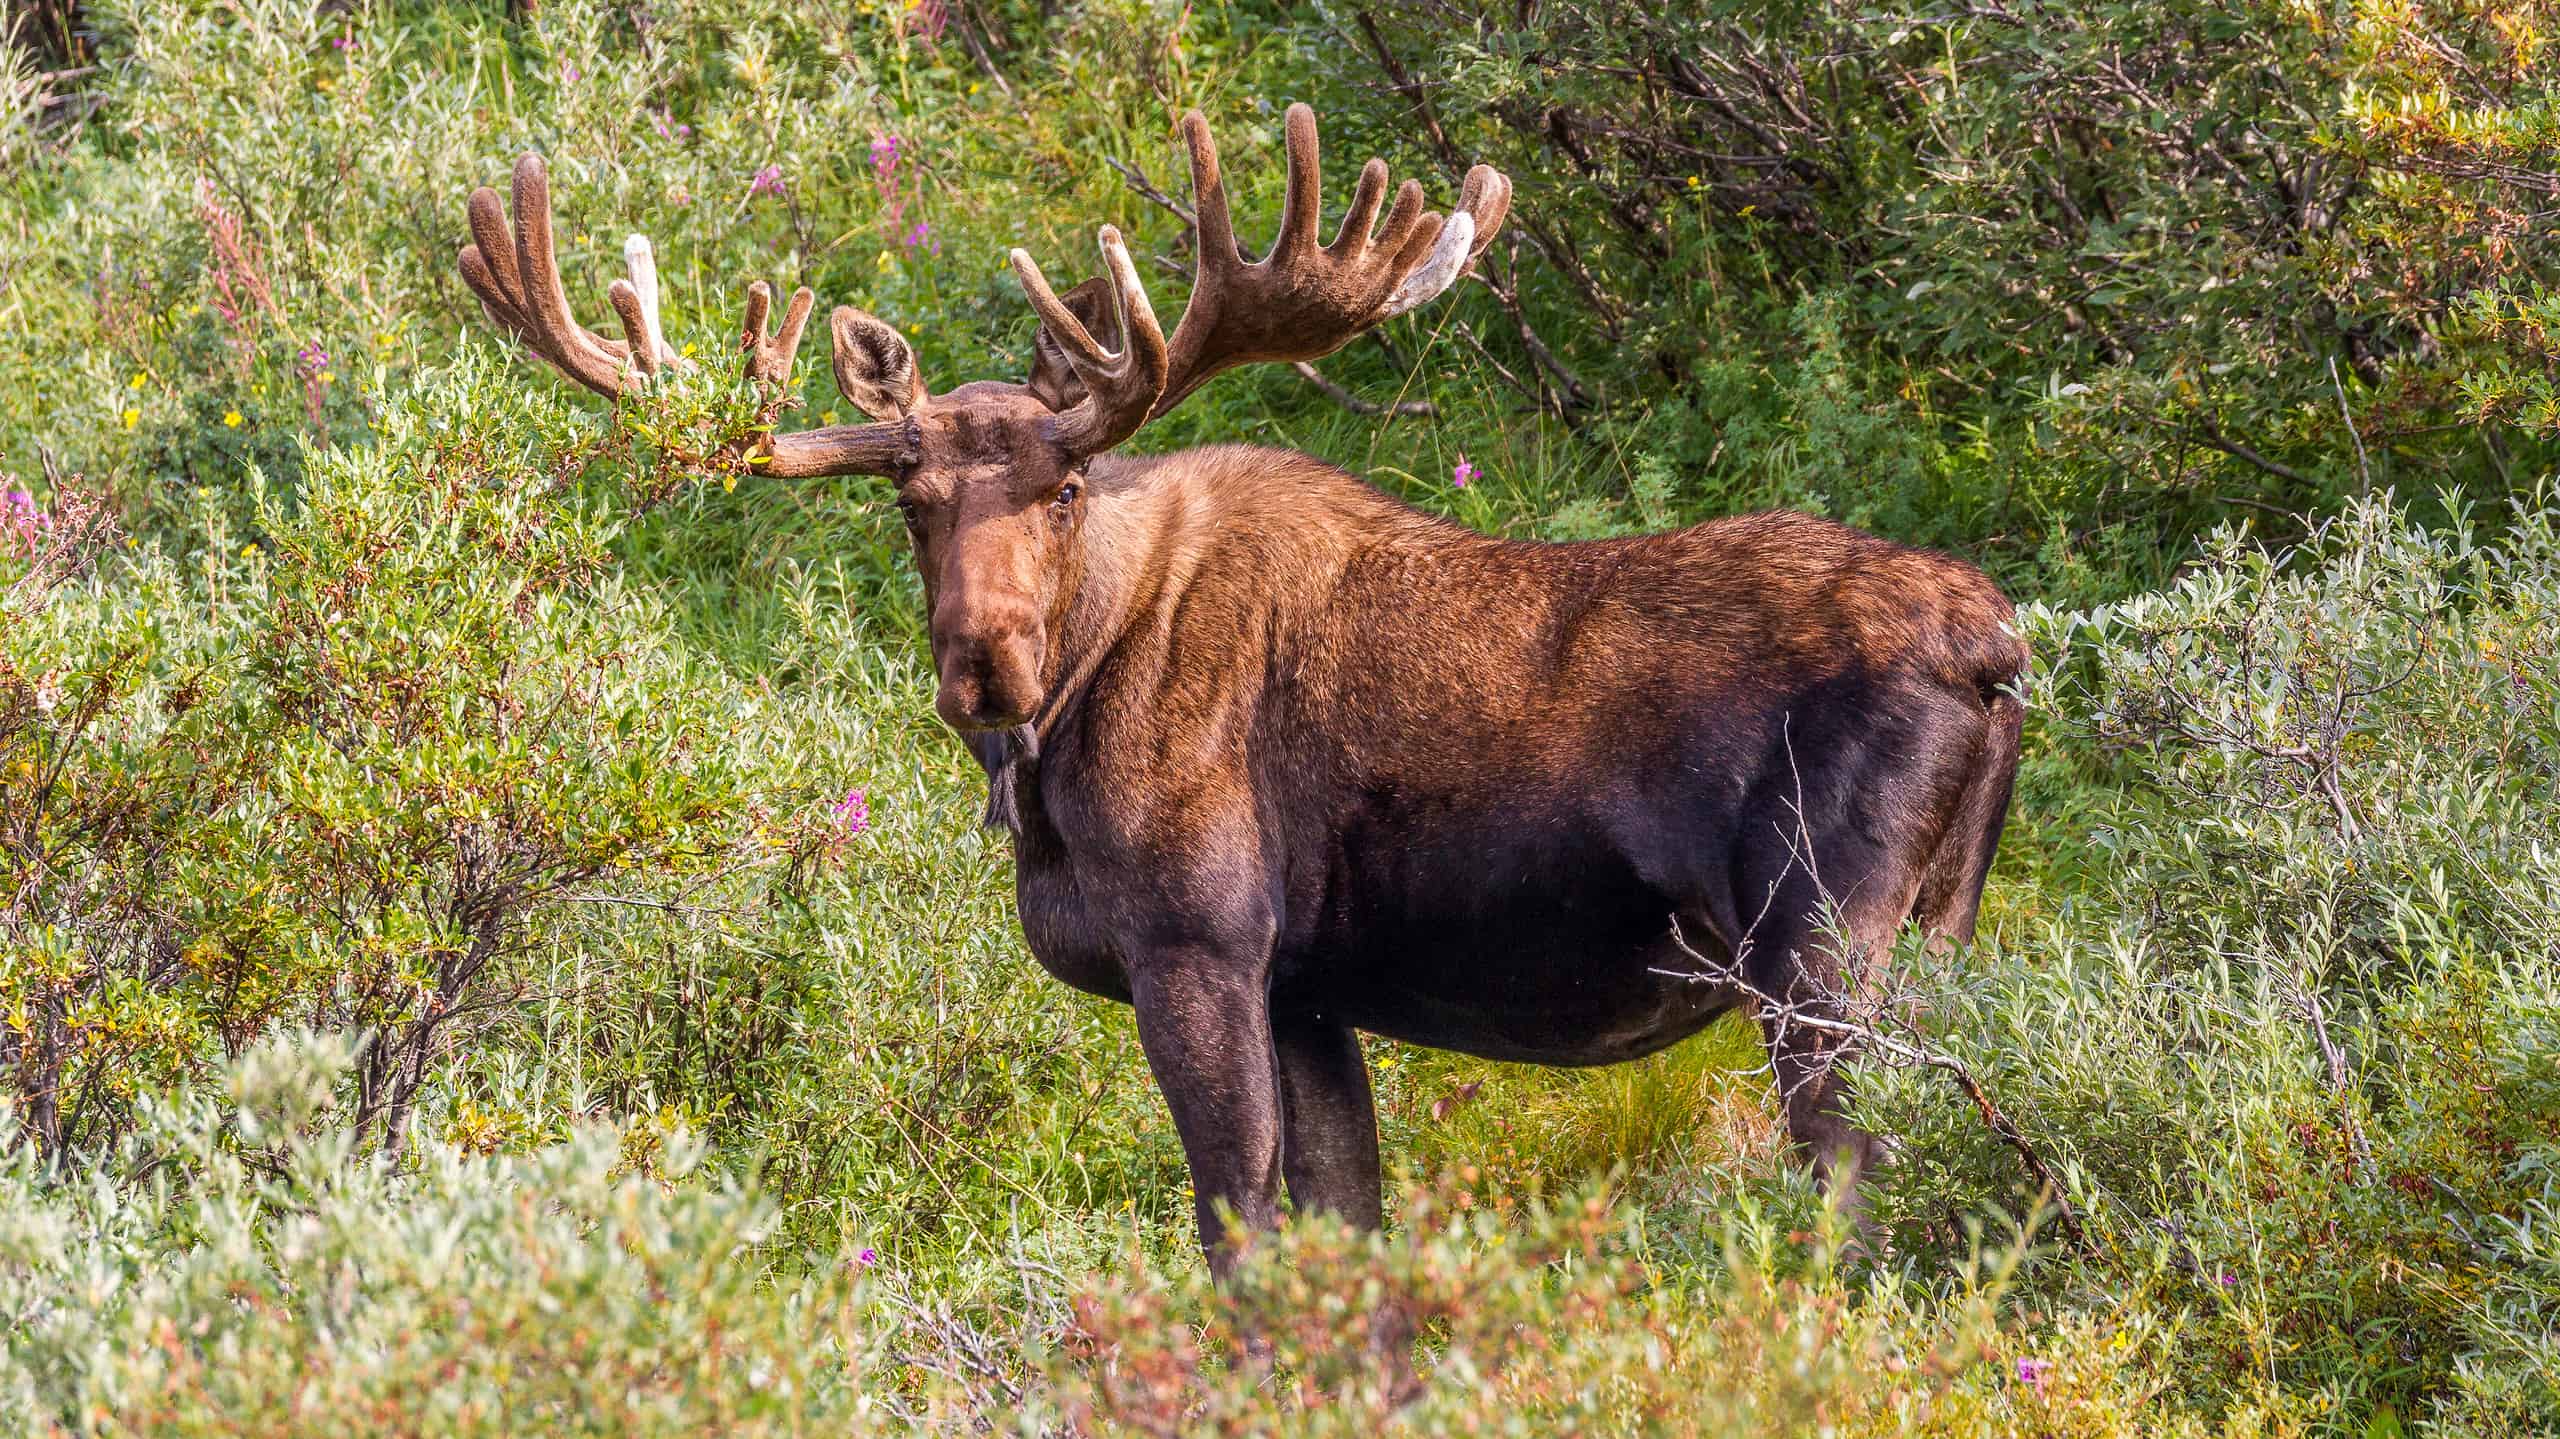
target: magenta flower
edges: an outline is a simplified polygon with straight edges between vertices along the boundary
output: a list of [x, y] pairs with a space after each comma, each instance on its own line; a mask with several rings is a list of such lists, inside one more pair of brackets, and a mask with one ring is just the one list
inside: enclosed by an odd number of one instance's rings
[[769, 193], [780, 197], [784, 192], [785, 183], [782, 170], [777, 164], [769, 164], [755, 172], [751, 180], [750, 196]]
[[848, 837], [860, 834], [867, 830], [869, 820], [866, 794], [861, 788], [855, 788], [850, 790], [830, 809], [834, 820]]
[[1463, 489], [1469, 485], [1480, 473], [1477, 467], [1461, 454], [1452, 472], [1452, 482], [1454, 487]]
[[20, 551], [31, 557], [39, 552], [42, 534], [51, 528], [51, 517], [38, 507], [32, 495], [23, 489], [13, 488], [0, 493], [0, 553]]
[[2051, 1361], [2030, 1358], [2017, 1361], [2017, 1373], [2019, 1381], [2032, 1387], [2040, 1393], [2044, 1391], [2046, 1380], [2054, 1367]]
[[671, 110], [662, 108], [652, 112], [653, 125], [660, 137], [669, 139], [687, 137], [693, 132], [690, 125], [673, 121]]
[[330, 354], [315, 341], [304, 345], [296, 353], [297, 373], [307, 378], [326, 368], [330, 361]]
[[928, 220], [919, 219], [903, 237], [902, 243], [909, 252], [924, 248], [937, 256], [940, 252], [939, 240], [933, 237], [932, 228]]
[[878, 179], [884, 184], [890, 182], [899, 164], [902, 147], [901, 138], [893, 133], [877, 136], [870, 144], [868, 151]]
[[2219, 1283], [2226, 1288], [2236, 1287], [2241, 1283], [2240, 1278], [2225, 1270], [2219, 1276]]
[[858, 1253], [856, 1261], [858, 1267], [869, 1268], [877, 1262], [876, 1252], [873, 1248], [865, 1247]]

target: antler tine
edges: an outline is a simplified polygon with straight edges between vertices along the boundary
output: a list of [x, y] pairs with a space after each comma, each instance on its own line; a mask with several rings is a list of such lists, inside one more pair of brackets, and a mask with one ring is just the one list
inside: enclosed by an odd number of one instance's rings
[[1470, 169], [1462, 184], [1457, 206], [1472, 218], [1475, 235], [1469, 258], [1470, 263], [1487, 248], [1507, 217], [1512, 197], [1512, 184], [1506, 175], [1488, 165], [1478, 164]]
[[748, 377], [778, 391], [788, 388], [797, 350], [814, 303], [814, 293], [806, 286], [795, 288], [778, 332], [768, 334], [766, 328], [773, 291], [764, 281], [755, 281], [749, 286], [741, 342]]
[[1011, 250], [1009, 259], [1030, 302], [1087, 389], [1085, 398], [1057, 417], [1054, 438], [1077, 456], [1098, 453], [1124, 441], [1149, 419], [1169, 377], [1169, 350], [1159, 322], [1116, 227], [1104, 225], [1098, 238], [1114, 304], [1113, 313], [1124, 344], [1117, 355], [1107, 352], [1049, 285], [1035, 261], [1022, 249]]
[[659, 284], [652, 246], [646, 235], [634, 233], [626, 237], [623, 246], [629, 283], [633, 290], [641, 332], [631, 338], [635, 354], [644, 352], [664, 363], [677, 363], [681, 358], [665, 340], [661, 319]]
[[473, 190], [467, 205], [468, 224], [475, 241], [462, 249], [458, 259], [465, 279], [492, 320], [512, 338], [529, 342], [532, 330], [521, 300], [522, 286], [515, 268], [513, 239], [507, 228], [502, 203], [494, 190], [484, 185]]
[[1284, 261], [1316, 245], [1321, 200], [1320, 143], [1313, 109], [1301, 103], [1291, 105], [1285, 113], [1284, 126], [1287, 175], [1280, 231], [1265, 262]]

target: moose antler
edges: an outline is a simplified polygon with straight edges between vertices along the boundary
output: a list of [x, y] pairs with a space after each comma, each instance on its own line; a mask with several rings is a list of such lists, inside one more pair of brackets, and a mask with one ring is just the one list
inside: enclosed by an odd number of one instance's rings
[[[461, 273], [495, 324], [562, 373], [610, 399], [663, 370], [694, 367], [664, 339], [654, 255], [647, 237], [634, 234], [624, 244], [627, 275], [608, 286], [608, 300], [625, 333], [621, 342], [602, 337], [579, 326], [570, 313], [556, 258], [547, 170], [538, 155], [520, 157], [512, 175], [512, 229], [497, 193], [484, 185], [471, 194], [466, 211], [473, 241], [458, 253]], [[898, 423], [819, 428], [760, 440], [759, 468], [776, 475], [859, 473], [891, 469], [914, 445], [909, 426]], [[767, 332], [774, 291], [761, 280], [748, 286], [740, 341], [746, 375], [778, 395], [788, 391], [793, 365], [815, 298], [807, 287], [794, 290], [777, 331]], [[840, 307], [832, 323], [839, 349], [838, 384], [853, 399], [842, 352], [870, 319]]]
[[1455, 209], [1446, 217], [1425, 211], [1421, 184], [1409, 178], [1398, 188], [1382, 227], [1372, 228], [1387, 190], [1388, 166], [1374, 157], [1362, 169], [1343, 220], [1330, 245], [1317, 244], [1321, 193], [1317, 123], [1313, 110], [1301, 102], [1286, 110], [1287, 188], [1278, 238], [1262, 261], [1249, 260], [1236, 242], [1217, 151], [1206, 120], [1197, 109], [1185, 114], [1180, 127], [1188, 151], [1195, 202], [1198, 269], [1195, 288], [1171, 343], [1171, 379], [1155, 410], [1163, 414], [1215, 373], [1250, 362], [1310, 360], [1330, 353], [1379, 323], [1414, 308], [1447, 290], [1492, 240], [1508, 212], [1512, 186], [1505, 175], [1479, 164], [1465, 176]]
[[[1198, 264], [1193, 291], [1169, 345], [1157, 337], [1151, 310], [1140, 324], [1113, 326], [1102, 293], [1108, 291], [1123, 314], [1135, 317], [1145, 306], [1133, 275], [1085, 282], [1061, 301], [1019, 250], [1013, 264], [1045, 326], [1031, 389], [1052, 403], [1092, 404], [1101, 394], [1090, 371], [1107, 363], [1120, 366], [1118, 408], [1125, 423], [1128, 397], [1154, 369], [1150, 347], [1164, 346], [1163, 385], [1139, 423], [1166, 413], [1209, 378], [1226, 369], [1253, 362], [1309, 360], [1329, 353], [1376, 325], [1445, 292], [1492, 240], [1507, 214], [1512, 191], [1507, 177], [1487, 166], [1476, 166], [1463, 180], [1456, 208], [1447, 216], [1426, 212], [1420, 183], [1408, 179], [1398, 190], [1382, 226], [1376, 223], [1387, 194], [1388, 167], [1376, 158], [1366, 164], [1332, 243], [1317, 243], [1321, 201], [1316, 117], [1308, 106], [1296, 103], [1285, 114], [1289, 176], [1279, 237], [1261, 261], [1248, 259], [1236, 243], [1215, 145], [1205, 118], [1195, 109], [1181, 121], [1193, 178]], [[1090, 333], [1093, 326], [1130, 336], [1122, 356], [1108, 357]], [[1114, 444], [1137, 427], [1094, 426]], [[1116, 232], [1105, 230], [1106, 261], [1119, 245]]]
[[[1316, 242], [1321, 198], [1315, 116], [1303, 103], [1286, 112], [1287, 194], [1279, 237], [1263, 260], [1250, 260], [1236, 246], [1214, 142], [1197, 110], [1182, 120], [1197, 204], [1198, 270], [1182, 319], [1168, 342], [1116, 228], [1101, 228], [1104, 275], [1060, 299], [1027, 252], [1014, 249], [1009, 259], [1043, 327], [1034, 373], [1028, 386], [970, 386], [936, 401], [918, 379], [913, 349], [892, 327], [846, 306], [831, 315], [837, 388], [875, 423], [741, 436], [729, 448], [768, 475], [792, 477], [896, 472], [917, 462], [926, 417], [936, 406], [994, 404], [997, 389], [1027, 398], [1053, 442], [1077, 458], [1109, 450], [1224, 369], [1247, 363], [1314, 359], [1446, 290], [1487, 245], [1508, 213], [1511, 184], [1486, 165], [1469, 172], [1450, 215], [1426, 212], [1421, 185], [1408, 179], [1378, 225], [1387, 194], [1386, 165], [1369, 160], [1332, 243]], [[458, 255], [463, 276], [496, 324], [562, 373], [611, 399], [664, 370], [692, 367], [663, 337], [654, 255], [643, 236], [625, 242], [626, 275], [607, 288], [625, 338], [613, 341], [582, 328], [571, 316], [557, 263], [546, 169], [529, 153], [514, 166], [511, 206], [483, 186], [468, 201], [471, 242]], [[766, 421], [782, 408], [814, 296], [796, 289], [776, 331], [767, 333], [774, 292], [760, 281], [748, 289], [740, 345], [747, 376], [767, 389]]]

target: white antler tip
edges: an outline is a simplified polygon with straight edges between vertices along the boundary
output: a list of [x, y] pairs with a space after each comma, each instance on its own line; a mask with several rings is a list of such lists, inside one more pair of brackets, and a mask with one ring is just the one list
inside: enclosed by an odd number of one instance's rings
[[634, 233], [627, 236], [623, 244], [623, 251], [627, 262], [642, 262], [650, 260], [653, 256], [651, 243], [645, 234]]
[[1382, 318], [1391, 318], [1411, 310], [1443, 293], [1462, 273], [1474, 239], [1473, 215], [1461, 210], [1447, 218], [1429, 256], [1398, 287], [1384, 309]]

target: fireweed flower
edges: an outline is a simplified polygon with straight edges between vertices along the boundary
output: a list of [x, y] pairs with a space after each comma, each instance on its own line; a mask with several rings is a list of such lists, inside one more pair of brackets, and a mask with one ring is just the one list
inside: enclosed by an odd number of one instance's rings
[[327, 351], [315, 341], [304, 345], [296, 353], [296, 369], [298, 374], [307, 379], [321, 373], [328, 366], [331, 357]]
[[751, 180], [750, 195], [769, 194], [782, 196], [785, 183], [782, 171], [778, 164], [769, 164], [755, 172]]
[[861, 834], [868, 828], [868, 814], [867, 797], [861, 788], [849, 790], [830, 810], [834, 820], [848, 837]]
[[22, 552], [30, 557], [39, 552], [42, 534], [51, 527], [50, 516], [38, 507], [32, 495], [25, 490], [13, 488], [0, 493], [0, 553]]
[[2017, 1361], [2017, 1373], [2019, 1381], [2030, 1386], [2040, 1393], [2044, 1391], [2046, 1381], [2053, 1368], [2052, 1361], [2028, 1358]]
[[911, 252], [922, 249], [938, 256], [941, 248], [938, 240], [933, 235], [930, 221], [919, 219], [903, 238], [902, 244]]
[[892, 180], [900, 159], [902, 144], [900, 137], [894, 134], [884, 134], [874, 138], [869, 147], [870, 156], [876, 175], [881, 182], [886, 183]]
[[1452, 472], [1452, 482], [1454, 487], [1463, 489], [1479, 476], [1479, 470], [1461, 454]]
[[877, 1261], [877, 1254], [873, 1248], [865, 1247], [858, 1253], [856, 1261], [858, 1266], [866, 1268], [874, 1265]]

